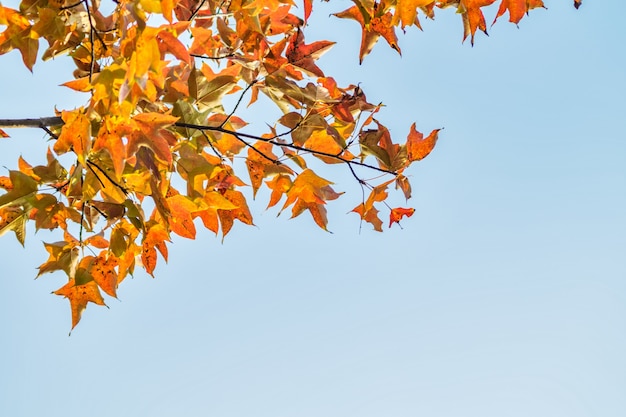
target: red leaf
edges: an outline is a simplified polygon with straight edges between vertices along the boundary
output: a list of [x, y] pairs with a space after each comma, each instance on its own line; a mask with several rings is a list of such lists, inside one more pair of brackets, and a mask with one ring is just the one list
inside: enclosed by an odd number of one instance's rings
[[389, 227], [391, 227], [393, 223], [399, 223], [402, 218], [406, 216], [407, 217], [411, 217], [414, 213], [415, 209], [411, 208], [395, 208], [391, 210], [390, 217]]

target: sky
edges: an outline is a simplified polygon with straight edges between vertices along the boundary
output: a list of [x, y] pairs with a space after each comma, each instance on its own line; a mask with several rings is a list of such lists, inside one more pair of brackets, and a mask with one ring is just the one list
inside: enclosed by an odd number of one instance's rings
[[[107, 299], [108, 309], [90, 304], [71, 337], [68, 301], [49, 293], [63, 285], [63, 275], [47, 274], [34, 281], [37, 266], [47, 258], [41, 243], [48, 235], [29, 229], [25, 249], [9, 233], [0, 239], [0, 416], [114, 416], [395, 417], [621, 417], [626, 415], [626, 62], [620, 0], [586, 1], [577, 12], [568, 0], [546, 0], [547, 10], [534, 10], [515, 27], [503, 18], [489, 29], [489, 37], [477, 33], [475, 45], [463, 44], [461, 19], [450, 10], [439, 11], [434, 22], [422, 20], [424, 32], [410, 29], [400, 39], [402, 57], [382, 43], [358, 66], [359, 27], [355, 22], [327, 17], [350, 6], [348, 2], [315, 3], [312, 27], [306, 30], [307, 40], [330, 39], [339, 43], [322, 58], [320, 66], [341, 84], [360, 83], [370, 102], [385, 102], [379, 118], [399, 140], [405, 137], [413, 121], [421, 131], [444, 127], [434, 152], [411, 169], [415, 216], [379, 234], [347, 212], [360, 202], [360, 192], [349, 172], [334, 171], [335, 189], [348, 192], [329, 207], [329, 234], [316, 227], [309, 216], [293, 219], [266, 210], [263, 195], [252, 205], [256, 228], [237, 225], [224, 241], [206, 231], [194, 241], [174, 239], [168, 264], [159, 263], [154, 279], [140, 272], [119, 287], [119, 300]], [[33, 75], [24, 68], [17, 51], [0, 57], [0, 118], [51, 116], [54, 110], [79, 106], [86, 100], [57, 85], [68, 80], [64, 59], [37, 64]], [[47, 143], [42, 131], [5, 129], [13, 137], [0, 141], [0, 166], [13, 170], [20, 154], [30, 161], [41, 157]], [[264, 113], [249, 116], [264, 121]], [[496, 10], [486, 12], [491, 22]]]

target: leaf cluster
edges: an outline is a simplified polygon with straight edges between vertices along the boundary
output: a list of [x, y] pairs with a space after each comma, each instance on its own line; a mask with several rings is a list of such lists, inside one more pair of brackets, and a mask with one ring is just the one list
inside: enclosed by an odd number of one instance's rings
[[[76, 66], [72, 77], [63, 86], [87, 96], [84, 107], [60, 111], [47, 124], [39, 123], [53, 140], [44, 165], [33, 166], [20, 158], [17, 169], [0, 178], [0, 235], [12, 230], [23, 245], [27, 223], [58, 232], [59, 240], [44, 244], [49, 257], [39, 268], [39, 275], [59, 270], [67, 276], [67, 283], [54, 293], [69, 298], [74, 328], [88, 302], [104, 305], [103, 293], [116, 298], [118, 285], [139, 266], [153, 276], [159, 257], [167, 261], [172, 235], [195, 240], [199, 225], [225, 237], [236, 223], [254, 224], [244, 187], [250, 186], [254, 197], [262, 187], [269, 192], [268, 208], [276, 206], [296, 217], [307, 211], [320, 228], [327, 230], [327, 203], [340, 197], [332, 182], [319, 174], [312, 161], [343, 165], [363, 189], [362, 201], [352, 211], [382, 232], [381, 208], [388, 211], [389, 226], [414, 213], [414, 209], [388, 206], [386, 202], [391, 185], [409, 200], [412, 188], [405, 173], [411, 164], [426, 157], [436, 145], [439, 128], [424, 137], [413, 124], [404, 142], [394, 142], [389, 131], [377, 117], [381, 105], [370, 103], [359, 85], [341, 86], [318, 65], [318, 59], [335, 44], [326, 40], [309, 40], [304, 36], [313, 8], [312, 0], [304, 0], [301, 15], [292, 0], [119, 0], [103, 5], [100, 0], [23, 0], [17, 10], [0, 5], [0, 55], [18, 49], [27, 68], [32, 71], [42, 43], [48, 44], [40, 57], [45, 60], [67, 54]], [[395, 28], [420, 27], [419, 14], [432, 19], [437, 8], [454, 7], [462, 18], [465, 38], [487, 28], [481, 9], [496, 0], [354, 0], [353, 6], [334, 15], [359, 22], [363, 34], [358, 58], [362, 61], [381, 37], [400, 54]], [[283, 115], [260, 132], [251, 132], [240, 114], [244, 105], [261, 108], [269, 103], [276, 105]], [[515, 24], [531, 9], [544, 6], [541, 0], [500, 0], [496, 19], [507, 12]], [[366, 169], [377, 174], [370, 180], [361, 176]]]

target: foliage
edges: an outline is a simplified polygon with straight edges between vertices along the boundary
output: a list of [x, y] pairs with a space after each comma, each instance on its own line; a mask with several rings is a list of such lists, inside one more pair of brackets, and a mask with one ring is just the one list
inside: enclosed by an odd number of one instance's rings
[[[312, 0], [297, 4], [290, 0], [119, 0], [103, 5], [100, 0], [23, 0], [17, 9], [0, 5], [0, 55], [16, 49], [31, 72], [39, 56], [43, 61], [68, 54], [77, 68], [64, 86], [89, 96], [86, 106], [58, 112], [55, 117], [39, 121], [4, 123], [4, 127], [21, 124], [44, 128], [53, 140], [45, 165], [33, 166], [20, 157], [18, 168], [0, 179], [0, 234], [12, 231], [23, 245], [28, 221], [38, 229], [58, 230], [60, 240], [44, 244], [49, 256], [39, 268], [39, 274], [63, 270], [69, 281], [54, 293], [69, 298], [74, 328], [88, 302], [105, 305], [101, 291], [114, 298], [118, 285], [139, 266], [153, 275], [159, 255], [166, 261], [172, 234], [194, 240], [199, 225], [225, 237], [237, 221], [251, 226], [253, 219], [243, 187], [249, 182], [254, 196], [261, 187], [269, 190], [269, 208], [281, 204], [280, 212], [289, 209], [293, 218], [307, 211], [320, 228], [327, 230], [326, 203], [340, 196], [329, 181], [313, 169], [313, 158], [324, 164], [343, 164], [363, 189], [363, 199], [352, 211], [382, 232], [381, 208], [389, 212], [389, 228], [415, 210], [385, 205], [391, 185], [408, 199], [412, 190], [405, 172], [410, 165], [429, 155], [437, 140], [438, 128], [425, 137], [412, 125], [404, 143], [394, 143], [388, 130], [376, 117], [381, 106], [370, 103], [358, 85], [340, 86], [318, 66], [317, 59], [335, 43], [324, 40], [309, 41], [304, 35], [313, 9]], [[436, 10], [453, 6], [462, 18], [465, 37], [474, 42], [476, 30], [487, 31], [483, 9], [497, 0], [353, 0], [353, 6], [333, 16], [357, 21], [361, 28], [360, 63], [381, 37], [400, 54], [396, 29], [420, 24], [418, 15], [433, 19]], [[264, 106], [263, 95], [283, 112], [262, 134], [246, 132], [246, 122], [239, 116], [242, 105]], [[508, 13], [510, 21], [517, 24], [530, 9], [544, 6], [541, 0], [500, 0], [495, 20]], [[364, 168], [382, 175], [367, 180], [361, 177]], [[41, 55], [39, 49], [41, 43], [48, 45]]]

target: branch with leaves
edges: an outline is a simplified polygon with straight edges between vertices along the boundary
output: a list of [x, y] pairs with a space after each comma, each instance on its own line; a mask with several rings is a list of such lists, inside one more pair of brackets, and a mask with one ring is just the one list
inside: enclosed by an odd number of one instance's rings
[[[269, 195], [268, 209], [282, 203], [281, 212], [290, 208], [292, 218], [308, 212], [319, 227], [327, 231], [327, 203], [340, 197], [332, 182], [311, 168], [312, 160], [345, 166], [363, 191], [353, 212], [378, 231], [382, 231], [381, 209], [388, 212], [389, 226], [414, 213], [412, 208], [390, 207], [387, 202], [391, 184], [408, 200], [412, 190], [405, 172], [434, 149], [439, 128], [424, 136], [412, 124], [404, 142], [394, 142], [388, 129], [377, 117], [381, 106], [370, 103], [358, 85], [340, 86], [318, 66], [317, 59], [335, 44], [324, 39], [307, 43], [305, 33], [313, 9], [312, 0], [303, 0], [302, 14], [295, 14], [293, 2], [254, 0], [131, 0], [116, 2], [113, 10], [104, 11], [98, 0], [23, 0], [17, 10], [0, 5], [0, 55], [17, 49], [26, 67], [33, 71], [42, 39], [47, 44], [42, 60], [68, 55], [75, 65], [74, 76], [62, 85], [86, 96], [86, 105], [40, 119], [0, 120], [0, 138], [9, 136], [2, 128], [30, 127], [43, 129], [52, 139], [43, 164], [33, 166], [21, 157], [16, 168], [0, 178], [0, 235], [12, 230], [23, 245], [27, 224], [56, 232], [59, 240], [44, 244], [49, 258], [40, 266], [38, 275], [58, 271], [67, 275], [67, 283], [54, 293], [69, 298], [74, 328], [88, 302], [104, 305], [103, 293], [116, 298], [118, 285], [139, 266], [153, 276], [159, 255], [166, 261], [172, 236], [194, 239], [199, 225], [225, 237], [236, 222], [254, 224], [245, 189], [248, 180], [254, 197], [261, 188]], [[400, 54], [396, 29], [419, 24], [418, 15], [433, 19], [435, 10], [453, 6], [463, 19], [464, 39], [487, 29], [482, 10], [497, 0], [353, 0], [355, 5], [333, 16], [358, 21], [363, 35], [358, 57], [361, 63], [381, 37]], [[241, 115], [244, 102], [259, 109], [273, 103], [283, 114], [258, 133], [251, 133]], [[544, 6], [541, 0], [500, 0], [494, 21], [508, 12], [510, 22], [518, 23], [529, 10]], [[377, 174], [370, 180], [363, 176], [367, 171]]]

